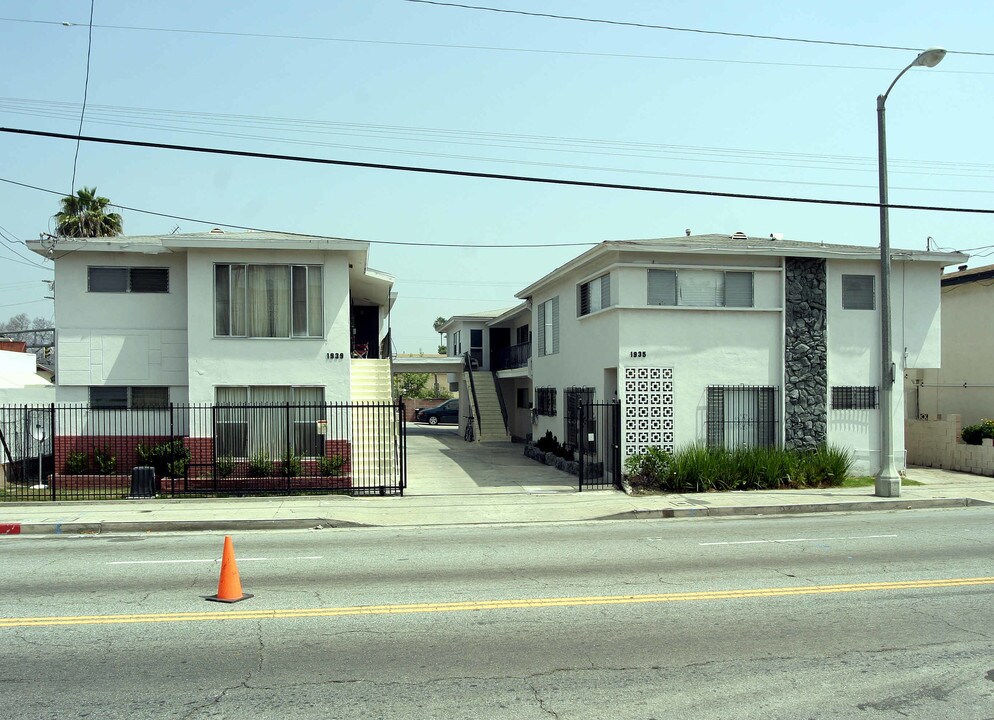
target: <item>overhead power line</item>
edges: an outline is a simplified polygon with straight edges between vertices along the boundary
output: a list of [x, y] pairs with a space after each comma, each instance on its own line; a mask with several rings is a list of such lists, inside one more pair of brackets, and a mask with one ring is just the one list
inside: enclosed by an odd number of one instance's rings
[[[786, 62], [781, 61], [656, 55], [648, 54], [584, 51], [544, 48], [534, 48], [465, 44], [418, 42], [291, 34], [245, 32], [110, 24], [93, 24], [93, 28], [126, 31], [184, 34], [241, 38], [353, 44], [424, 48], [541, 54], [584, 57], [600, 57], [607, 58], [768, 66], [891, 72], [894, 68], [851, 65]], [[0, 22], [26, 23], [64, 27], [86, 27], [85, 23], [1, 17]], [[943, 69], [930, 71], [936, 73], [989, 75], [994, 73], [980, 71]], [[882, 45], [880, 49], [890, 49]]]
[[[434, 0], [404, 0], [405, 2], [478, 11], [561, 20], [658, 30], [760, 40], [821, 45], [920, 52], [922, 48], [861, 43], [780, 36], [738, 32], [722, 31], [617, 20], [566, 15], [472, 5]], [[986, 52], [960, 51], [951, 50], [947, 52], [968, 55], [994, 57], [994, 53]]]
[[[492, 173], [321, 158], [235, 150], [78, 135], [14, 128], [0, 127], [2, 133], [90, 142], [112, 145], [161, 149], [206, 154], [297, 162], [312, 164], [387, 170], [444, 176], [499, 180], [551, 185], [697, 196], [850, 207], [880, 208], [880, 203], [873, 202], [726, 192], [565, 179]], [[994, 209], [902, 204], [888, 204], [889, 208], [895, 209], [976, 214], [994, 214]]]
[[[85, 76], [83, 90], [82, 106], [80, 112], [79, 121], [78, 134], [82, 133], [84, 119], [88, 92], [88, 85], [90, 70], [90, 62], [92, 46], [92, 41], [93, 19], [95, 0], [91, 0], [90, 14], [88, 28], [87, 53], [86, 57]], [[75, 180], [80, 146], [80, 142], [77, 141], [74, 155], [72, 177], [69, 192], [71, 194], [75, 192]]]

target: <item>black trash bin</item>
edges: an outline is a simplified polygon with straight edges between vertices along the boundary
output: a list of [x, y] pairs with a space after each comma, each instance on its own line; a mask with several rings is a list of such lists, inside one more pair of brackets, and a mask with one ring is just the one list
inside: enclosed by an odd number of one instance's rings
[[140, 466], [132, 468], [131, 489], [129, 498], [154, 498], [156, 494], [155, 489], [155, 471], [154, 467], [148, 466]]

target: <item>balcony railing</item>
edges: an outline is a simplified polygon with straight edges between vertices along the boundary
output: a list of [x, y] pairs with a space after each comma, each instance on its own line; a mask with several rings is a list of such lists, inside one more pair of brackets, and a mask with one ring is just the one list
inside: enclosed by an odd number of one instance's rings
[[526, 367], [531, 354], [531, 342], [527, 342], [501, 349], [497, 352], [495, 367], [496, 370], [505, 370]]

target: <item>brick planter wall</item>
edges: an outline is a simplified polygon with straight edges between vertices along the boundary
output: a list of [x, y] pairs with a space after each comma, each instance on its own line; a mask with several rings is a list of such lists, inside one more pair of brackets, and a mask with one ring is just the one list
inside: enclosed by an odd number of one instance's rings
[[95, 451], [107, 449], [116, 459], [116, 471], [130, 473], [130, 469], [138, 465], [137, 446], [141, 444], [152, 446], [171, 441], [169, 436], [144, 436], [130, 435], [118, 436], [86, 435], [82, 436], [56, 435], [54, 444], [55, 466], [57, 475], [63, 475], [69, 452], [83, 452], [87, 454], [91, 467], [93, 467]]

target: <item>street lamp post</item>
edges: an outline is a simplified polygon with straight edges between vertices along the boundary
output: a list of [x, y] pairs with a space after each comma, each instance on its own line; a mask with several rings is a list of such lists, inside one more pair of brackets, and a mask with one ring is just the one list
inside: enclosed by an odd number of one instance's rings
[[899, 497], [901, 492], [900, 477], [894, 463], [893, 440], [893, 405], [892, 400], [896, 371], [892, 353], [891, 301], [890, 284], [891, 262], [889, 234], [887, 164], [886, 145], [885, 104], [888, 96], [900, 78], [913, 67], [935, 67], [947, 53], [943, 48], [930, 48], [922, 53], [898, 74], [885, 93], [877, 97], [878, 144], [880, 217], [881, 295], [880, 305], [881, 319], [881, 359], [880, 402], [881, 432], [880, 469], [875, 481], [875, 495], [885, 497]]

